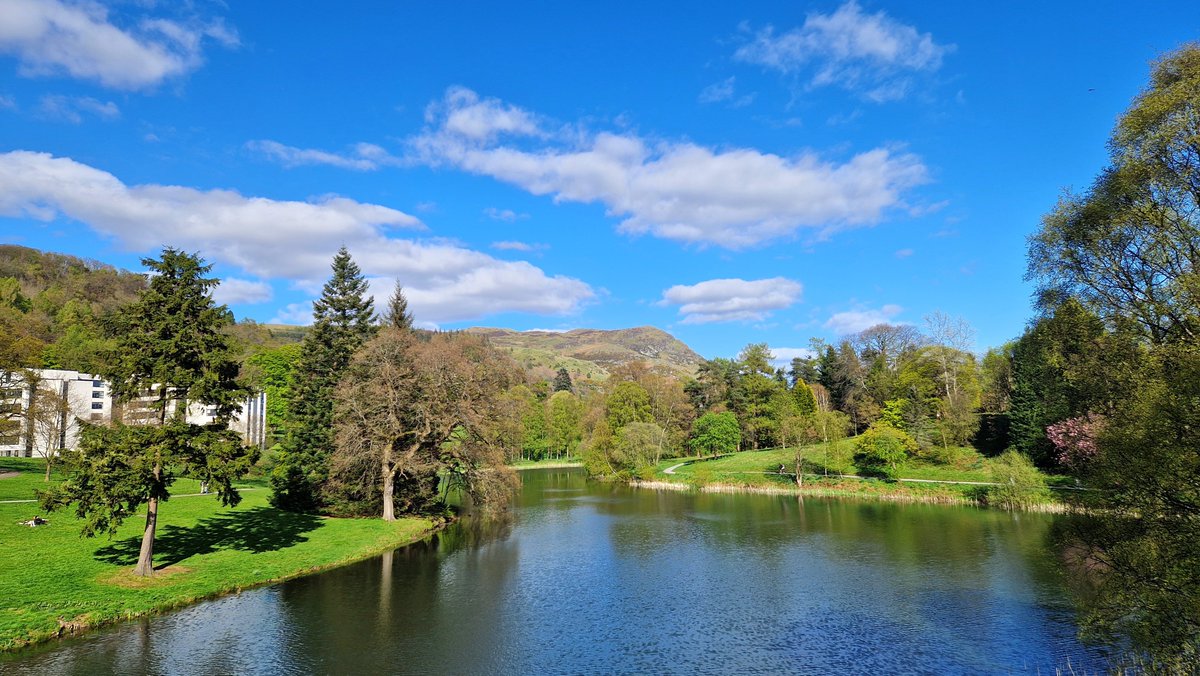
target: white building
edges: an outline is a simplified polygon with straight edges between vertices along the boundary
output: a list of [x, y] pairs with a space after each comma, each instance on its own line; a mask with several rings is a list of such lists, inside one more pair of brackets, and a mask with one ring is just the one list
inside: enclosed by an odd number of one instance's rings
[[[0, 412], [4, 417], [0, 422], [6, 423], [0, 431], [0, 456], [43, 457], [62, 448], [74, 448], [78, 441], [80, 420], [96, 423], [111, 422], [115, 416], [128, 423], [143, 422], [148, 417], [150, 398], [137, 399], [120, 407], [115, 407], [108, 384], [97, 376], [73, 371], [46, 369], [30, 369], [31, 377], [18, 376], [6, 389], [0, 390]], [[259, 391], [242, 402], [242, 411], [230, 422], [230, 428], [240, 433], [244, 442], [253, 445], [266, 446], [266, 394]], [[192, 424], [206, 424], [214, 420], [214, 411], [198, 405], [191, 405], [186, 419]], [[26, 415], [32, 404], [38, 404], [40, 414]]]

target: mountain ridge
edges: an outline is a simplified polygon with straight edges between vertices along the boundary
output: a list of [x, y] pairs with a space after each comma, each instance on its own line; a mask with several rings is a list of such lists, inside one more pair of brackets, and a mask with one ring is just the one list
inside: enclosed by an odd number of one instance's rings
[[693, 375], [704, 359], [684, 343], [669, 333], [653, 326], [642, 326], [623, 329], [600, 329], [580, 328], [563, 331], [529, 330], [523, 331], [503, 328], [477, 327], [464, 328], [464, 332], [485, 336], [495, 347], [507, 349], [518, 362], [529, 368], [541, 366], [553, 369], [563, 366], [573, 374], [602, 380], [615, 367], [638, 361], [681, 375]]

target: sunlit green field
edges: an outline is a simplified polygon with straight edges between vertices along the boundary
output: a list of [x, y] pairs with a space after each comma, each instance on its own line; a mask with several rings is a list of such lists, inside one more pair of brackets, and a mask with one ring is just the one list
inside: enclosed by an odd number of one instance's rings
[[[268, 488], [250, 483], [243, 486], [243, 501], [235, 508], [221, 508], [215, 495], [199, 495], [198, 482], [181, 479], [174, 484], [174, 497], [161, 505], [155, 553], [156, 577], [147, 580], [129, 574], [137, 558], [145, 512], [128, 519], [114, 538], [81, 539], [77, 520], [68, 513], [42, 514], [36, 503], [0, 503], [0, 649], [7, 649], [82, 627], [187, 604], [195, 600], [354, 561], [416, 540], [435, 525], [428, 519], [409, 518], [390, 523], [374, 519], [335, 519], [283, 512], [267, 505]], [[19, 470], [20, 476], [0, 479], [0, 502], [33, 498], [33, 489], [44, 485], [42, 460], [0, 458], [0, 474]], [[51, 523], [35, 529], [17, 524], [40, 514]]]

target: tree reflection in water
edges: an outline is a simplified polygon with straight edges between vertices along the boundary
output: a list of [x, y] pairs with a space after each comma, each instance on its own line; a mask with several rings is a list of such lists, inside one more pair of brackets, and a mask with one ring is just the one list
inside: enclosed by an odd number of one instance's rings
[[1057, 521], [1053, 534], [1064, 560], [1069, 583], [1079, 606], [1083, 638], [1109, 643], [1125, 649], [1127, 664], [1116, 664], [1171, 673], [1195, 673], [1200, 660], [1200, 525], [1193, 520], [1173, 521], [1107, 517], [1079, 517]]

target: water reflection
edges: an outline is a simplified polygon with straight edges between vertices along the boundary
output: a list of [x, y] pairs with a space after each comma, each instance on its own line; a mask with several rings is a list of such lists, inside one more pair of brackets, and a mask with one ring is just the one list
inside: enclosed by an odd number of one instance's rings
[[367, 562], [65, 642], [56, 648], [0, 659], [4, 673], [310, 673], [738, 673], [919, 672], [988, 673], [1101, 667], [1106, 654], [1081, 643], [1055, 551], [1045, 546], [1054, 518], [956, 507], [845, 502], [797, 497], [659, 492], [585, 482], [577, 471], [527, 472], [511, 513], [495, 520], [467, 520], [426, 541]]
[[1058, 521], [1054, 529], [1054, 538], [1068, 574], [1068, 580], [1081, 610], [1084, 636], [1126, 647], [1130, 656], [1120, 662], [1147, 669], [1196, 674], [1200, 658], [1200, 524], [1184, 519], [1154, 521], [1122, 518], [1078, 518]]

